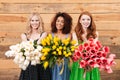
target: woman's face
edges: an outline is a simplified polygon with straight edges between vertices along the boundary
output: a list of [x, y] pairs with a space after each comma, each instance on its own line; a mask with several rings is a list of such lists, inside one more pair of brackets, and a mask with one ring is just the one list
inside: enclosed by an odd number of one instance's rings
[[86, 15], [82, 15], [80, 21], [81, 24], [83, 28], [88, 28], [90, 25], [91, 24], [91, 20], [90, 16]]
[[62, 30], [64, 26], [64, 18], [60, 16], [60, 17], [57, 18], [56, 22], [56, 26], [57, 30]]
[[30, 23], [31, 27], [34, 29], [38, 29], [40, 22], [38, 16], [35, 15], [31, 18]]

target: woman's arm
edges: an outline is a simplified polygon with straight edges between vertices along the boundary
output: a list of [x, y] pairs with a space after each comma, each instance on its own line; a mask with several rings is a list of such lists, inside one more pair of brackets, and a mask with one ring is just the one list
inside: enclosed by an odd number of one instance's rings
[[75, 32], [73, 32], [72, 35], [72, 40], [75, 40], [76, 42], [75, 46], [76, 45], [78, 45], [78, 40], [77, 36]]
[[96, 34], [97, 38], [96, 36], [95, 41], [98, 41], [99, 34], [96, 30]]
[[22, 35], [21, 33], [21, 37], [22, 41], [27, 41], [27, 37], [24, 32]]

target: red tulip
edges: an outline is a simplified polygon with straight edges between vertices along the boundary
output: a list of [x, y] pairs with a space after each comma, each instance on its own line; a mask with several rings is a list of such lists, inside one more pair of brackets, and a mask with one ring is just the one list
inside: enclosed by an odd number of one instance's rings
[[81, 53], [83, 49], [83, 45], [79, 45], [78, 49]]
[[102, 46], [100, 42], [98, 40], [96, 43], [99, 49], [100, 48], [102, 47]]
[[113, 58], [112, 59], [116, 57], [116, 55], [115, 54], [111, 54], [110, 53], [109, 58]]
[[97, 56], [101, 57], [102, 56], [102, 52], [100, 50], [98, 53], [97, 51]]
[[80, 68], [84, 68], [86, 64], [87, 63], [83, 60], [81, 60], [79, 64], [80, 64]]
[[87, 47], [88, 45], [88, 43], [84, 43], [84, 47]]
[[91, 67], [94, 67], [95, 63], [93, 60], [89, 60], [88, 63]]
[[108, 72], [106, 73], [112, 73], [113, 72], [111, 68], [109, 68], [111, 67], [106, 65], [105, 70], [106, 71]]
[[80, 58], [81, 57], [81, 53], [79, 52], [74, 53], [76, 54], [76, 57]]
[[110, 52], [109, 47], [105, 46], [104, 48], [103, 46], [103, 51], [107, 53], [109, 53]]
[[103, 53], [102, 54], [103, 57], [107, 57], [107, 53], [105, 52]]

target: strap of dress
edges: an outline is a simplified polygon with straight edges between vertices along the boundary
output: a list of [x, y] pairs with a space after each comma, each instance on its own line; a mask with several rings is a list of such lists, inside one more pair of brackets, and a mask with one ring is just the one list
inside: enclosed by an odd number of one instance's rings
[[23, 33], [25, 34], [28, 41], [29, 41], [28, 36], [27, 38], [27, 33]]
[[44, 32], [41, 32], [40, 37], [41, 37]]
[[69, 34], [66, 34], [66, 38], [68, 38]]
[[52, 37], [54, 37], [54, 33], [52, 33]]

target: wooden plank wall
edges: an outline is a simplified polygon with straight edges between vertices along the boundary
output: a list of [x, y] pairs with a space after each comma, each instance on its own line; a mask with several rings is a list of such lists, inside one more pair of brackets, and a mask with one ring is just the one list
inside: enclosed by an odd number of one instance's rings
[[41, 15], [43, 19], [45, 25], [45, 31], [50, 31], [50, 25], [51, 21], [55, 14], [56, 13], [60, 11], [69, 13], [72, 16], [73, 20], [73, 30], [78, 18], [81, 12], [86, 10], [91, 12], [95, 21], [96, 25], [97, 25], [97, 29], [99, 33], [99, 40], [103, 43], [101, 44], [110, 46], [111, 50], [111, 52], [116, 54], [117, 55], [116, 59], [117, 65], [113, 67], [113, 69], [114, 73], [110, 74], [104, 73], [106, 72], [101, 71], [101, 80], [119, 80], [120, 68], [120, 24], [120, 0], [0, 0], [0, 80], [18, 80], [18, 78], [20, 70], [17, 65], [14, 64], [11, 59], [7, 59], [4, 55], [5, 51], [7, 51], [9, 47], [9, 45], [15, 44], [21, 41], [20, 38], [20, 34], [24, 32], [26, 28], [27, 24], [27, 19], [30, 13], [35, 12], [39, 12]]

